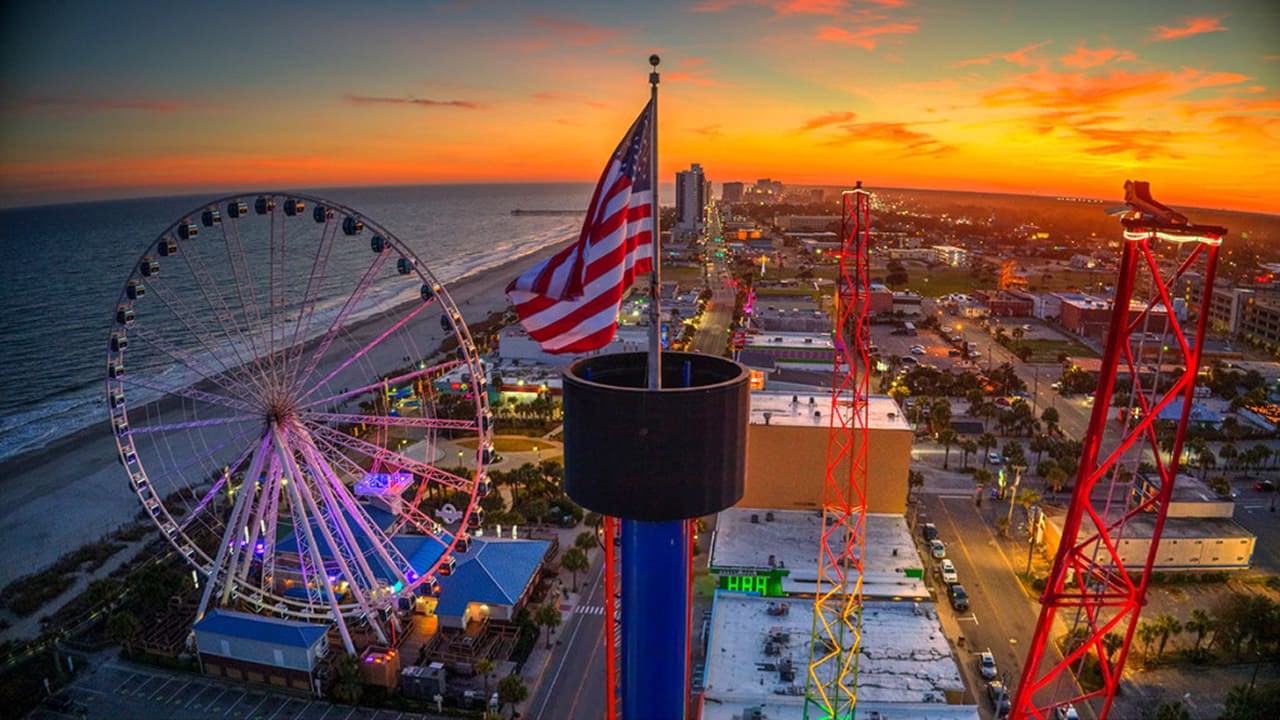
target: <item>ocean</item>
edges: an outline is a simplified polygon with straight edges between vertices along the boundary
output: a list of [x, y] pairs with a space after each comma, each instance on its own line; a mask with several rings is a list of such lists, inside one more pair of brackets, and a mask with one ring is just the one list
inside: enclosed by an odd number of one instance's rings
[[[0, 335], [4, 344], [4, 361], [0, 363], [0, 460], [31, 451], [107, 417], [104, 386], [108, 339], [118, 298], [134, 264], [167, 227], [224, 194], [212, 194], [45, 206], [0, 210], [0, 245], [5, 249], [6, 261], [0, 264], [0, 297], [6, 312], [0, 313]], [[590, 184], [484, 184], [297, 190], [345, 205], [383, 226], [405, 243], [446, 287], [460, 278], [506, 264], [519, 257], [575, 236], [581, 223], [581, 215], [512, 215], [512, 209], [584, 210], [590, 199]], [[341, 302], [341, 287], [320, 288], [320, 306]], [[313, 258], [299, 258], [293, 269], [309, 267]], [[191, 343], [182, 332], [174, 332], [174, 341]], [[251, 203], [257, 192], [246, 192], [244, 198]], [[388, 295], [386, 304], [400, 299]]]

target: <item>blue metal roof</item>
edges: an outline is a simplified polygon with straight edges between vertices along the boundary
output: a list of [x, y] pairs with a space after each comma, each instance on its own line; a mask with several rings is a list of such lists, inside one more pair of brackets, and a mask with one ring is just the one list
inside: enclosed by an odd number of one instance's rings
[[436, 610], [437, 615], [462, 616], [469, 602], [499, 605], [514, 605], [537, 570], [549, 546], [548, 541], [518, 540], [488, 541], [474, 537], [469, 552], [455, 555], [457, 564], [451, 576], [438, 576], [440, 595]]
[[[441, 541], [429, 536], [403, 533], [391, 537], [392, 545], [397, 548], [420, 577], [431, 569], [443, 553], [445, 548]], [[381, 570], [384, 581], [393, 577], [395, 573], [385, 565], [380, 554], [375, 551], [374, 544], [363, 533], [357, 533], [357, 543], [361, 552], [375, 570]], [[361, 507], [376, 527], [385, 531], [395, 519], [391, 513], [369, 504], [362, 504]], [[322, 557], [327, 561], [334, 560], [334, 555], [322, 534], [319, 522], [312, 522], [312, 529]], [[295, 532], [289, 532], [277, 542], [277, 552], [297, 552], [297, 538]], [[359, 529], [348, 511], [344, 512], [353, 531]]]
[[196, 633], [208, 633], [262, 642], [274, 645], [309, 648], [327, 636], [328, 626], [275, 618], [234, 611], [214, 609], [192, 627]]

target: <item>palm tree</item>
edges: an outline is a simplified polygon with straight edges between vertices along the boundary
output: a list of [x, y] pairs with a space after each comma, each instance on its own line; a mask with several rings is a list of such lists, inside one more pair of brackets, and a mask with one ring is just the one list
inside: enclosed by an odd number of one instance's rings
[[1223, 462], [1225, 469], [1231, 469], [1235, 461], [1238, 457], [1240, 453], [1236, 445], [1230, 442], [1222, 445], [1218, 451], [1218, 458]]
[[1143, 659], [1145, 664], [1149, 656], [1149, 652], [1150, 644], [1156, 639], [1158, 632], [1154, 625], [1145, 621], [1141, 621], [1136, 631], [1136, 636], [1143, 646]]
[[480, 658], [472, 664], [474, 672], [482, 677], [484, 684], [484, 697], [488, 698], [490, 694], [489, 689], [489, 679], [496, 666], [493, 660], [489, 658]]
[[334, 660], [330, 667], [333, 680], [330, 691], [334, 699], [341, 703], [352, 704], [358, 703], [363, 693], [363, 676], [359, 660], [352, 655], [340, 654]]
[[497, 690], [499, 702], [504, 706], [512, 705], [512, 715], [514, 715], [514, 705], [524, 701], [528, 697], [529, 692], [522, 679], [518, 674], [510, 674], [499, 681]]
[[546, 644], [546, 648], [551, 649], [551, 635], [553, 630], [558, 627], [562, 620], [559, 609], [550, 605], [543, 605], [538, 608], [534, 615], [533, 619], [535, 624], [547, 630]]
[[1194, 656], [1199, 654], [1200, 647], [1206, 635], [1216, 628], [1216, 624], [1203, 609], [1196, 609], [1191, 611], [1191, 619], [1184, 623], [1184, 629], [1189, 632], [1194, 632], [1196, 637], [1192, 653]]
[[1123, 645], [1123, 637], [1116, 633], [1112, 632], [1107, 634], [1102, 638], [1102, 643], [1108, 662], [1113, 664], [1115, 652]]
[[991, 450], [998, 445], [998, 440], [996, 436], [990, 433], [983, 432], [976, 440], [977, 445], [984, 450], [983, 457], [983, 468], [986, 468], [988, 455]]
[[576, 536], [574, 546], [586, 552], [596, 547], [597, 541], [595, 532], [591, 531], [583, 531]]
[[948, 428], [939, 432], [936, 440], [944, 446], [944, 469], [949, 469], [949, 454], [951, 447], [956, 441], [958, 437], [955, 431]]
[[1178, 634], [1183, 631], [1183, 627], [1180, 621], [1172, 615], [1166, 613], [1159, 616], [1155, 619], [1155, 624], [1156, 632], [1159, 637], [1159, 642], [1157, 652], [1157, 660], [1162, 656], [1166, 644], [1170, 636]]
[[922, 487], [924, 483], [924, 477], [923, 472], [916, 470], [908, 470], [908, 500], [910, 500], [910, 495], [915, 488]]
[[1056, 433], [1060, 419], [1059, 413], [1054, 407], [1044, 408], [1044, 410], [1041, 415], [1041, 419], [1044, 423], [1047, 431], [1051, 435]]
[[1047, 486], [1055, 495], [1063, 490], [1066, 486], [1069, 477], [1065, 470], [1059, 466], [1055, 465], [1046, 476], [1045, 481]]
[[589, 561], [586, 553], [581, 547], [573, 547], [566, 550], [563, 555], [561, 560], [561, 564], [563, 568], [571, 572], [573, 587], [573, 592], [577, 593], [576, 576], [578, 572], [587, 570], [589, 566]]
[[962, 469], [968, 467], [968, 460], [971, 455], [972, 454], [977, 451], [977, 445], [975, 441], [970, 439], [965, 439], [958, 443], [963, 452], [962, 459]]

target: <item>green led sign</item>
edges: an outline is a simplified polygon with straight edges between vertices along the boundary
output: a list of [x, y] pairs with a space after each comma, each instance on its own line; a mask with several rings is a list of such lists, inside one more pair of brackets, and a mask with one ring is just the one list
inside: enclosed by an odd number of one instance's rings
[[713, 568], [712, 572], [717, 574], [717, 589], [738, 592], [754, 593], [768, 597], [785, 597], [786, 593], [782, 590], [782, 580], [789, 572], [784, 569], [776, 569], [765, 571], [748, 568], [733, 568], [717, 569]]

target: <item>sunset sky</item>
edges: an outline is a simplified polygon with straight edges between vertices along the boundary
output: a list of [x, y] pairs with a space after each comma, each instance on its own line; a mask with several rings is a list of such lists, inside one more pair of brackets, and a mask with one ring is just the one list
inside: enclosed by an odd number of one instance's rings
[[1280, 4], [1273, 0], [1056, 2], [1005, 0], [696, 0], [692, 2], [448, 2], [172, 3], [6, 2], [0, 16], [0, 205], [168, 193], [428, 182], [595, 181], [609, 153], [648, 97], [648, 54], [662, 55], [659, 146], [662, 179], [697, 161], [715, 183], [771, 177], [785, 182], [1004, 191], [1120, 199], [1124, 179], [1149, 179], [1156, 197], [1173, 204], [1280, 213]]

